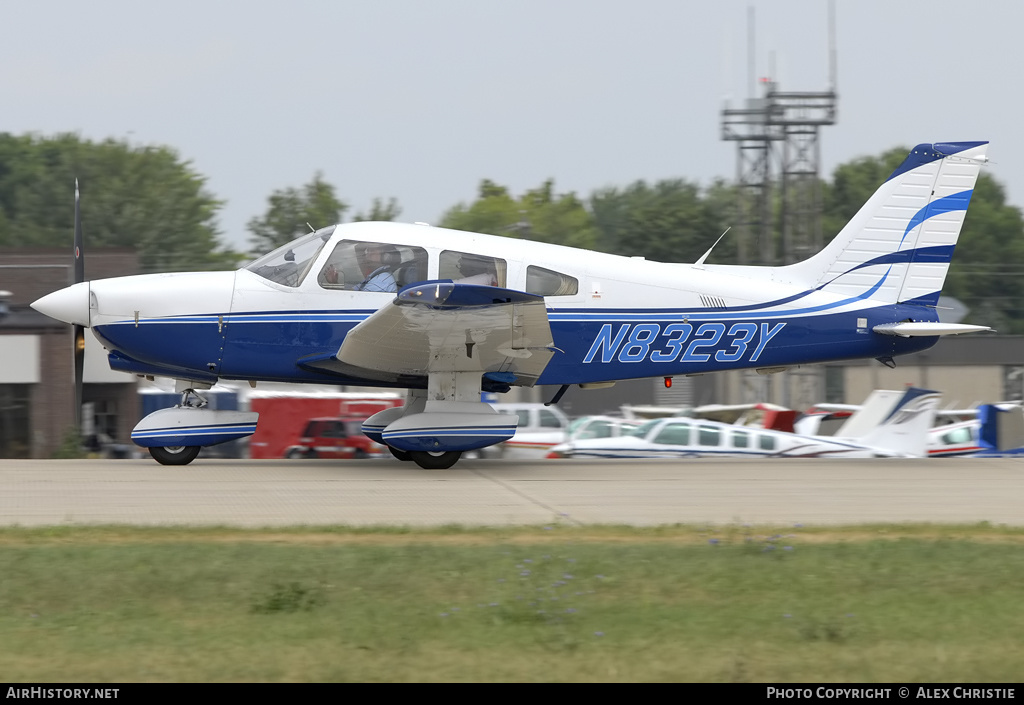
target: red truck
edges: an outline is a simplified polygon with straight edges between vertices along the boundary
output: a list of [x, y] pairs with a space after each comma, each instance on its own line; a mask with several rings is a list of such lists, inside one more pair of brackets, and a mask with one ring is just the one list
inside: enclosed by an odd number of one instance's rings
[[[363, 420], [383, 409], [402, 405], [403, 397], [396, 393], [286, 393], [253, 391], [249, 396], [250, 410], [260, 413], [257, 429], [250, 441], [250, 457], [254, 459], [268, 459], [290, 457], [373, 457], [384, 449], [363, 436], [359, 427]], [[313, 449], [315, 455], [307, 451]]]
[[296, 445], [289, 446], [283, 456], [293, 459], [304, 458], [362, 459], [379, 456], [387, 449], [362, 433], [361, 426], [367, 417], [328, 417], [310, 419]]

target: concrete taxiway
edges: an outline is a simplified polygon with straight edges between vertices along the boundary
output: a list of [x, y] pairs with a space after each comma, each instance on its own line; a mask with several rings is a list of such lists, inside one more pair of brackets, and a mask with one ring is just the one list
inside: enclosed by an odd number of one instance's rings
[[451, 470], [429, 471], [390, 459], [365, 461], [285, 461], [205, 460], [201, 457], [186, 467], [164, 467], [151, 460], [0, 460], [0, 526], [26, 526], [99, 524], [267, 526], [308, 525], [508, 526], [552, 523], [652, 525], [669, 524], [847, 524], [871, 522], [904, 522], [1024, 524], [1024, 459], [818, 460], [783, 461], [709, 459], [634, 461], [552, 461], [464, 460]]

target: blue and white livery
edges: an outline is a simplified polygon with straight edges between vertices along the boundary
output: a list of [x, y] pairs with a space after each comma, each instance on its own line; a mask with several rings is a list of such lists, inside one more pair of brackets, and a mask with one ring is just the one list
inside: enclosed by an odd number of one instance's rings
[[768, 429], [743, 426], [696, 418], [673, 417], [650, 420], [619, 438], [573, 439], [552, 449], [549, 458], [682, 458], [693, 457], [836, 458], [925, 457], [928, 431], [933, 422], [940, 396], [937, 392], [911, 387], [901, 392], [877, 390], [836, 436], [810, 436]]
[[1024, 410], [1019, 403], [980, 404], [976, 409], [975, 418], [932, 428], [929, 433], [928, 448], [929, 457], [963, 456], [984, 457], [1024, 456]]
[[[981, 165], [986, 161], [986, 142], [919, 144], [831, 243], [807, 261], [779, 267], [662, 263], [540, 243], [410, 224], [362, 222], [328, 227], [298, 239], [235, 272], [152, 274], [79, 283], [38, 300], [33, 306], [52, 317], [90, 328], [108, 350], [111, 368], [135, 374], [176, 378], [186, 407], [192, 394], [222, 379], [322, 383], [404, 388], [410, 390], [406, 406], [367, 421], [367, 434], [388, 444], [395, 455], [427, 467], [449, 467], [462, 452], [500, 442], [515, 432], [480, 399], [482, 393], [538, 384], [596, 386], [624, 379], [683, 375], [747, 368], [770, 370], [854, 358], [890, 359], [930, 347], [942, 335], [981, 330], [979, 326], [940, 324], [935, 308]], [[378, 276], [385, 266], [394, 291], [367, 291], [367, 278]]]

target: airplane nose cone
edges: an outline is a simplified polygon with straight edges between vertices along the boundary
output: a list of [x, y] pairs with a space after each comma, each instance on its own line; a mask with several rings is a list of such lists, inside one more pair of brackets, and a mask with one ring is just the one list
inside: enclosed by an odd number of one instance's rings
[[88, 327], [90, 323], [90, 297], [89, 282], [81, 282], [42, 297], [31, 304], [32, 308], [49, 317], [72, 324]]

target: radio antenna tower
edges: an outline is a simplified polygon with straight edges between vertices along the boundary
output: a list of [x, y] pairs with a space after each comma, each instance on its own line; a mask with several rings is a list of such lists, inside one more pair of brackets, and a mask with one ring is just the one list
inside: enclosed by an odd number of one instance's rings
[[[820, 127], [835, 124], [837, 115], [834, 3], [829, 2], [829, 90], [812, 92], [782, 92], [772, 76], [760, 80], [763, 97], [755, 98], [754, 8], [748, 8], [748, 45], [749, 95], [742, 108], [725, 107], [722, 111], [722, 140], [737, 142], [737, 186], [740, 192], [736, 225], [739, 230], [739, 263], [744, 264], [786, 264], [804, 259], [822, 248], [822, 204], [820, 178]], [[775, 231], [772, 216], [772, 187], [779, 187], [781, 253], [777, 253]]]

